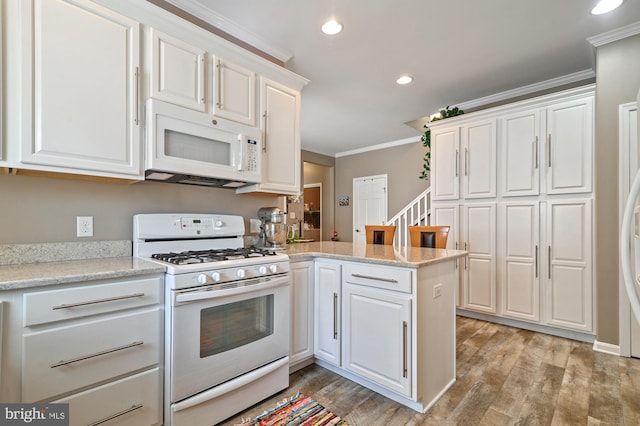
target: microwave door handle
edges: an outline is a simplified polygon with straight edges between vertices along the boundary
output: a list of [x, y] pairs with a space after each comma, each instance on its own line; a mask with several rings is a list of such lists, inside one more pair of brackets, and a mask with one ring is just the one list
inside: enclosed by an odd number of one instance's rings
[[244, 170], [244, 162], [246, 146], [243, 142], [245, 140], [244, 136], [242, 134], [238, 135], [238, 143], [240, 147], [238, 151], [237, 168], [238, 172]]

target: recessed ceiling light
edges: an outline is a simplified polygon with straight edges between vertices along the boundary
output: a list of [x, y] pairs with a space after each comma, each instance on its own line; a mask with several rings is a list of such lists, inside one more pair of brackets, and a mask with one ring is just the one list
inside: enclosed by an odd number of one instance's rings
[[404, 85], [412, 82], [413, 81], [413, 77], [409, 75], [403, 75], [396, 80], [397, 84]]
[[595, 7], [591, 11], [592, 14], [597, 15], [603, 14], [611, 11], [615, 9], [620, 6], [623, 2], [623, 0], [600, 0]]
[[321, 28], [323, 33], [329, 35], [335, 35], [341, 32], [343, 28], [341, 24], [335, 20], [329, 20], [323, 24]]

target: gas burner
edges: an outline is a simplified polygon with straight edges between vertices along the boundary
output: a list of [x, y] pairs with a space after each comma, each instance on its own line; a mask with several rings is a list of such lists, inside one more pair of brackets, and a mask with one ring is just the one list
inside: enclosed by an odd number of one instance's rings
[[259, 249], [255, 247], [247, 248], [225, 249], [218, 249], [191, 251], [185, 251], [177, 253], [173, 252], [152, 254], [151, 258], [174, 264], [180, 265], [215, 262], [229, 260], [242, 259], [275, 255], [275, 252], [269, 250]]

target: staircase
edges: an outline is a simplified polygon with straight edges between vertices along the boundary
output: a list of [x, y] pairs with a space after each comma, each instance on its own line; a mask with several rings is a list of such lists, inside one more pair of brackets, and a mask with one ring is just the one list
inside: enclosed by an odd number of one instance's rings
[[429, 187], [412, 201], [403, 209], [385, 223], [388, 225], [396, 225], [396, 231], [394, 241], [394, 246], [399, 247], [405, 247], [410, 245], [408, 226], [413, 225], [430, 225], [431, 187]]

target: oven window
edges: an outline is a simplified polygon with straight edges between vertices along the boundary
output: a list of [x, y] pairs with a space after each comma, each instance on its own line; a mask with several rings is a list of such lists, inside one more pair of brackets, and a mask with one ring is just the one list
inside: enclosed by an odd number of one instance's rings
[[205, 358], [214, 355], [251, 343], [273, 334], [274, 330], [274, 297], [272, 294], [256, 298], [203, 309], [200, 312], [200, 358]]

